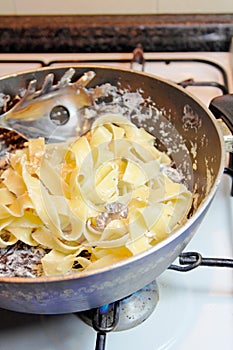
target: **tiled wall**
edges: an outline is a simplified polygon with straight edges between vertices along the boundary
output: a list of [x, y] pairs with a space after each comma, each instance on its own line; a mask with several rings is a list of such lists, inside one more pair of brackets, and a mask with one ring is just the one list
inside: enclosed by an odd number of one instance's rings
[[174, 13], [172, 14], [183, 13], [233, 13], [233, 0], [213, 0], [209, 1], [197, 0], [0, 0], [0, 15], [51, 15], [62, 14], [66, 15], [71, 14], [75, 15], [92, 14], [159, 14]]

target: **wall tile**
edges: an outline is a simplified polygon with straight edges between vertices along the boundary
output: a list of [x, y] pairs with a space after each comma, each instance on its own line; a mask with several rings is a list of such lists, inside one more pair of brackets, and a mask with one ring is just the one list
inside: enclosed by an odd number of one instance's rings
[[140, 0], [142, 1], [131, 0], [64, 0], [0, 0], [0, 15], [57, 15], [64, 15], [75, 14], [79, 15], [88, 14], [156, 14], [158, 13], [163, 14], [170, 13], [174, 14], [183, 13], [233, 13], [233, 0], [214, 0], [206, 2], [202, 0]]
[[15, 15], [16, 13], [15, 4], [14, 0], [0, 0], [0, 15]]
[[15, 0], [16, 10], [18, 15], [28, 14], [26, 15], [35, 14], [47, 14], [51, 15], [56, 14], [100, 14], [119, 14], [156, 13], [157, 7], [157, 0], [145, 0], [141, 1], [129, 0], [97, 0], [93, 1], [89, 0], [55, 0], [57, 1], [51, 0]]
[[215, 13], [232, 13], [233, 11], [233, 1], [231, 0], [220, 0], [222, 1], [216, 0], [206, 1], [206, 2], [202, 0], [157, 0], [158, 2], [158, 11], [160, 14], [163, 13]]

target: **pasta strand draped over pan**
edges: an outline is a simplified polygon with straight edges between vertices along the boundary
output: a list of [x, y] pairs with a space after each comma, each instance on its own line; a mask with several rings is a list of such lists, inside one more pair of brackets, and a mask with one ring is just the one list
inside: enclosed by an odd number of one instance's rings
[[106, 114], [96, 120], [91, 131], [75, 140], [57, 144], [45, 144], [43, 138], [31, 139], [25, 149], [15, 151], [10, 155], [8, 167], [1, 172], [0, 195], [0, 247], [4, 248], [20, 241], [32, 246], [43, 246], [47, 251], [41, 261], [44, 275], [57, 275], [99, 268], [116, 262], [147, 250], [168, 236], [185, 221], [192, 202], [192, 194], [183, 184], [175, 182], [167, 176], [163, 169], [170, 166], [171, 161], [169, 157], [154, 146], [154, 137], [141, 128], [137, 127], [122, 115]]

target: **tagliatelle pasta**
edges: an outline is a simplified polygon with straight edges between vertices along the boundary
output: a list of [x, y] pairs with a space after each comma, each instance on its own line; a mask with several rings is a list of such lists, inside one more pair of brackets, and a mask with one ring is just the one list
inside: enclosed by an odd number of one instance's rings
[[141, 128], [137, 127], [122, 115], [107, 114], [98, 118], [89, 132], [75, 140], [57, 144], [46, 144], [43, 138], [29, 140], [27, 148], [17, 150], [9, 156], [9, 163], [6, 169], [2, 170], [0, 188], [0, 247], [5, 248], [19, 241], [34, 247], [39, 246], [45, 248], [45, 253], [41, 260], [44, 275], [49, 276], [99, 268], [140, 253], [148, 249], [168, 236], [186, 220], [192, 201], [192, 195], [185, 185], [175, 182], [166, 175], [164, 169], [171, 166], [170, 158], [154, 146], [154, 137]]

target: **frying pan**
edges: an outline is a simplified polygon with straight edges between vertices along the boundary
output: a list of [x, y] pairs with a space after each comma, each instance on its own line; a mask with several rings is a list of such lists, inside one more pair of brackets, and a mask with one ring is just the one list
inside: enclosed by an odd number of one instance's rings
[[[134, 71], [114, 68], [80, 65], [75, 68], [74, 81], [88, 71], [94, 71], [96, 75], [89, 85], [91, 87], [107, 83], [131, 91], [140, 91], [144, 98], [153, 101], [156, 107], [161, 113], [159, 118], [148, 118], [142, 121], [138, 117], [132, 121], [139, 126], [142, 126], [158, 139], [158, 146], [161, 150], [168, 149], [172, 158], [186, 180], [186, 184], [193, 193], [193, 204], [188, 221], [167, 238], [147, 251], [122, 261], [100, 269], [79, 273], [74, 273], [62, 276], [50, 277], [22, 278], [18, 277], [0, 277], [0, 307], [11, 310], [28, 313], [45, 314], [58, 314], [83, 311], [101, 306], [123, 298], [140, 289], [154, 280], [176, 259], [195, 234], [213, 199], [222, 176], [225, 164], [225, 147], [221, 131], [214, 116], [203, 104], [182, 88], [173, 83], [148, 74]], [[16, 96], [20, 90], [25, 89], [28, 83], [33, 80], [37, 80], [37, 88], [41, 87], [45, 78], [50, 73], [54, 73], [55, 81], [59, 81], [69, 67], [59, 67], [57, 68], [45, 68], [4, 77], [0, 79], [0, 92], [7, 95]], [[232, 121], [227, 123], [232, 126]]]

